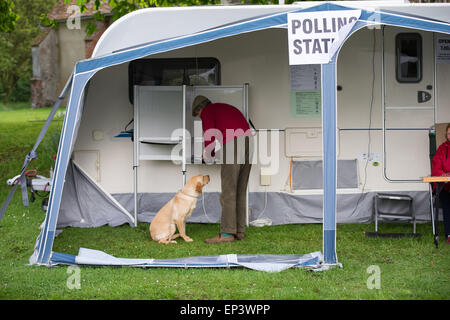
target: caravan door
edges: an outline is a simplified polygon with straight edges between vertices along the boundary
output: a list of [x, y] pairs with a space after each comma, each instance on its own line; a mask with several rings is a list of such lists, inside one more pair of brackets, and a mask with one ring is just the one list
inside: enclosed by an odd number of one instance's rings
[[422, 177], [430, 174], [429, 144], [429, 129], [435, 122], [434, 72], [433, 33], [410, 29], [386, 26], [383, 30], [383, 55], [384, 63], [383, 67], [384, 83], [383, 124], [384, 168], [385, 178], [391, 181], [405, 182], [410, 181], [421, 181]]

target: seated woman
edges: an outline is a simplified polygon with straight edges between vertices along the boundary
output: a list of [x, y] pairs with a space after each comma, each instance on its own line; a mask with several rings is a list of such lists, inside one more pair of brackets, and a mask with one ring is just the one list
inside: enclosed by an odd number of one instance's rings
[[[435, 154], [432, 160], [432, 165], [431, 176], [450, 176], [450, 123], [446, 128], [446, 141], [440, 145]], [[450, 183], [447, 183], [442, 190], [440, 194], [440, 199], [442, 199], [444, 218], [444, 225], [446, 240], [447, 244], [450, 244]]]

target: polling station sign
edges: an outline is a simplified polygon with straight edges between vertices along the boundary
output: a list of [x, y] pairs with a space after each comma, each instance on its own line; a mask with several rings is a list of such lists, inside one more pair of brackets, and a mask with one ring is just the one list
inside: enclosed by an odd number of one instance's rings
[[361, 15], [361, 10], [337, 10], [339, 11], [306, 12], [288, 13], [288, 24], [289, 60], [289, 65], [314, 64], [323, 64], [328, 63], [341, 44]]

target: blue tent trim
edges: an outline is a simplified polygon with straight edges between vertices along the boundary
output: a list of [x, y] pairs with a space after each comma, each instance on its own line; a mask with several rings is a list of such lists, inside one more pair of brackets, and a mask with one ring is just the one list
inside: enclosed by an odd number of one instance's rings
[[[287, 27], [287, 13], [347, 10], [352, 9], [347, 7], [328, 3], [305, 9], [287, 12], [232, 25], [227, 27], [218, 28], [192, 35], [151, 44], [147, 46], [94, 59], [77, 62], [76, 73], [80, 73], [103, 68], [113, 65], [118, 64], [137, 59], [153, 54], [177, 49], [222, 38], [263, 29], [277, 27]], [[415, 18], [376, 11], [361, 10], [361, 16], [359, 20], [366, 22], [396, 26], [407, 27], [429, 31], [448, 33], [450, 32], [450, 28], [448, 24], [444, 23]]]
[[[85, 93], [85, 88], [91, 78], [98, 70], [154, 54], [159, 53], [235, 35], [276, 27], [286, 28], [287, 16], [289, 12], [285, 12], [206, 31], [195, 34], [167, 40], [93, 59], [81, 61], [76, 64], [71, 93], [65, 118], [58, 153], [52, 189], [46, 217], [42, 231], [38, 238], [35, 252], [30, 259], [30, 263], [47, 265], [51, 264], [53, 243], [65, 176], [81, 114], [82, 99]], [[322, 66], [323, 131], [324, 169], [324, 256], [325, 264], [337, 264], [336, 247], [336, 102], [336, 64], [338, 52], [331, 62]], [[427, 20], [399, 14], [374, 11], [361, 10], [361, 17], [350, 33], [347, 38], [364, 26], [375, 24], [379, 24], [410, 28], [450, 34], [450, 24]], [[345, 10], [355, 9], [329, 3], [301, 10], [295, 10], [290, 12], [307, 12]], [[57, 254], [55, 258], [61, 259], [69, 257], [62, 257]]]
[[[57, 158], [49, 201], [43, 229], [37, 240], [37, 264], [46, 264], [50, 261], [58, 216], [65, 177], [74, 142], [73, 137], [78, 127], [77, 121], [81, 114], [81, 109], [79, 106], [84, 95], [84, 88], [94, 72], [78, 75], [74, 75], [69, 101], [61, 133], [61, 137], [58, 148]], [[31, 256], [34, 260], [35, 253]], [[35, 261], [29, 261], [32, 263]]]
[[323, 224], [323, 243], [324, 261], [328, 264], [337, 264], [336, 245], [336, 200], [337, 178], [336, 136], [337, 124], [336, 69], [336, 58], [338, 53], [336, 53], [331, 62], [322, 66], [322, 108], [323, 156], [323, 187], [324, 185], [323, 206], [324, 217]]
[[63, 253], [54, 252], [52, 255], [51, 262], [54, 265], [58, 264], [71, 265], [76, 265], [76, 259], [75, 261], [76, 256], [74, 255]]

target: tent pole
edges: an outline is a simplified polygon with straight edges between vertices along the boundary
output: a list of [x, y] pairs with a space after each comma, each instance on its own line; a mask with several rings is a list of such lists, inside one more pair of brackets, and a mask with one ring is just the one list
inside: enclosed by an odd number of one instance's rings
[[72, 145], [77, 129], [77, 125], [80, 120], [79, 116], [85, 87], [88, 82], [95, 72], [93, 71], [88, 73], [78, 74], [74, 73], [68, 105], [66, 109], [66, 113], [60, 139], [56, 161], [55, 172], [52, 182], [46, 217], [43, 226], [35, 251], [37, 254], [35, 263], [48, 265], [50, 262], [58, 217], [66, 173], [72, 151]]
[[135, 105], [137, 104], [139, 100], [137, 97], [139, 93], [136, 86], [134, 88], [134, 98], [135, 96], [134, 103], [135, 101], [134, 108], [134, 129], [133, 136], [134, 134], [133, 145], [133, 183], [134, 205], [134, 227], [137, 227], [138, 205], [138, 199], [137, 195], [138, 183], [137, 181], [139, 161], [139, 153], [138, 149], [139, 147], [138, 143], [139, 137], [139, 107]]
[[336, 134], [337, 126], [336, 77], [336, 66], [337, 54], [335, 54], [329, 63], [323, 64], [321, 68], [322, 93], [322, 120], [323, 142], [323, 184], [324, 188], [323, 203], [323, 241], [324, 263], [329, 265], [333, 265], [337, 264], [336, 246], [336, 185], [337, 181]]
[[[248, 88], [249, 84], [245, 82], [244, 87], [244, 102], [243, 100], [244, 106], [245, 116], [248, 122], [249, 119], [248, 102]], [[245, 207], [246, 219], [246, 227], [250, 226], [249, 225], [249, 188], [247, 183], [246, 194], [246, 203]], [[248, 161], [251, 163], [250, 154], [251, 156], [250, 149], [250, 145], [251, 141], [249, 141], [248, 151], [249, 155], [249, 157]]]
[[137, 166], [135, 166], [133, 167], [134, 177], [134, 226], [137, 227], [137, 221], [138, 207], [137, 190]]
[[187, 91], [186, 89], [186, 85], [183, 85], [182, 88], [183, 100], [182, 104], [183, 102], [182, 109], [183, 107], [182, 113], [182, 117], [183, 117], [182, 121], [183, 125], [182, 138], [182, 189], [186, 183], [186, 107], [187, 109], [186, 102], [186, 95]]
[[53, 120], [54, 116], [61, 104], [65, 97], [67, 92], [72, 85], [73, 73], [72, 73], [66, 83], [51, 111], [37, 139], [36, 140], [32, 150], [27, 154], [20, 173], [19, 177], [17, 181], [4, 202], [0, 210], [0, 220], [1, 220], [20, 182], [22, 191], [22, 197], [24, 206], [28, 206], [27, 186], [25, 174], [27, 167], [31, 161], [37, 157], [36, 149], [37, 149], [44, 137], [50, 125]]

